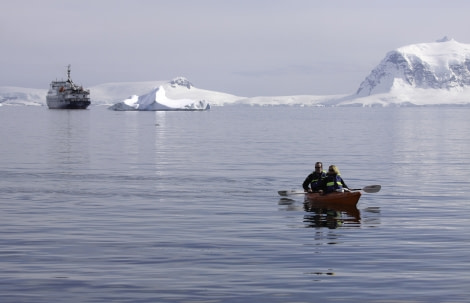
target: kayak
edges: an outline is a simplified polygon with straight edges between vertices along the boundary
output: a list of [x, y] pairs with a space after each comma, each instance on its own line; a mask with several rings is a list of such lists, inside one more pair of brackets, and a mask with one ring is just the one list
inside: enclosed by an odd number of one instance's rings
[[341, 193], [339, 192], [335, 192], [327, 194], [313, 193], [305, 193], [305, 197], [307, 202], [327, 204], [330, 205], [338, 204], [342, 205], [355, 206], [358, 202], [362, 194], [358, 191], [353, 191], [351, 192], [345, 192]]
[[[361, 190], [367, 193], [376, 193], [380, 191], [381, 189], [381, 185], [368, 185], [370, 186], [366, 186], [361, 189], [360, 188], [356, 189], [350, 189], [350, 191], [359, 191]], [[300, 191], [296, 190], [279, 190], [278, 193], [281, 196], [289, 196], [293, 195], [302, 194], [302, 195], [306, 193], [304, 190]]]

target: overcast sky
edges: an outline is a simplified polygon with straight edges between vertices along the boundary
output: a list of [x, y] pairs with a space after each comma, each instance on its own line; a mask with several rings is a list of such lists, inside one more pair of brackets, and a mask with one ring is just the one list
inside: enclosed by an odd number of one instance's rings
[[470, 1], [462, 0], [432, 1], [397, 0], [393, 1], [361, 0], [285, 0], [226, 0], [82, 0], [78, 1], [56, 0], [8, 0], [0, 2], [0, 37], [1, 45], [0, 68], [0, 86], [16, 86], [34, 88], [48, 88], [50, 81], [66, 77], [66, 65], [72, 64], [72, 80], [87, 87], [103, 83], [166, 80], [179, 76], [187, 77], [196, 87], [250, 97], [299, 94], [320, 95], [354, 93], [368, 74], [384, 57], [387, 52], [405, 45], [433, 41], [448, 36], [462, 43], [470, 43]]

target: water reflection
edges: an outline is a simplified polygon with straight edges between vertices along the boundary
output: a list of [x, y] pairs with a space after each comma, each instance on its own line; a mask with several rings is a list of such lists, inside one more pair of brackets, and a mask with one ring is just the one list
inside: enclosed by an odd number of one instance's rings
[[304, 222], [308, 228], [313, 228], [326, 227], [330, 229], [334, 229], [345, 226], [359, 226], [361, 218], [360, 213], [356, 206], [338, 205], [330, 205], [315, 203], [308, 201], [304, 201], [304, 209], [307, 213], [304, 217]]
[[301, 208], [295, 203], [297, 202], [293, 199], [285, 197], [279, 198], [278, 205], [287, 207], [284, 210], [291, 211], [299, 210]]
[[52, 166], [70, 171], [72, 166], [80, 166], [89, 163], [90, 154], [89, 151], [90, 118], [89, 110], [78, 111], [74, 110], [47, 110], [48, 135], [45, 137], [50, 141], [47, 143], [48, 151], [46, 157], [48, 163]]
[[381, 212], [379, 207], [368, 207], [364, 209], [364, 215], [363, 222], [366, 226], [371, 227], [375, 227], [381, 224], [380, 218], [380, 214]]

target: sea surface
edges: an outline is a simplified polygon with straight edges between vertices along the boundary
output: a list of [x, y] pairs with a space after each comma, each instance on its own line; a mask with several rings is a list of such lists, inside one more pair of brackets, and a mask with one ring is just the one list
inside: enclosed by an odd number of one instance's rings
[[[52, 110], [39, 106], [1, 106], [0, 111], [0, 302], [16, 302], [212, 302], [375, 302], [379, 303], [470, 302], [470, 107], [349, 108], [228, 106], [216, 107], [204, 112], [114, 112], [102, 106], [92, 106], [87, 110]], [[338, 166], [345, 181], [352, 189], [380, 183], [382, 190], [377, 193], [363, 193], [356, 208], [307, 207], [303, 195], [280, 198], [277, 190], [300, 189], [304, 178], [313, 170], [315, 161]]]

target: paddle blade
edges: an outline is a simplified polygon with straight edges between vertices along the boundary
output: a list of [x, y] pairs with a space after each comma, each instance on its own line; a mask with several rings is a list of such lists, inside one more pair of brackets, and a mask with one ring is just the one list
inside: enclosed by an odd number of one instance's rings
[[365, 186], [362, 190], [367, 193], [376, 193], [380, 191], [381, 189], [381, 185], [368, 185], [370, 186]]
[[277, 192], [281, 196], [286, 196], [299, 194], [303, 194], [306, 193], [302, 191], [288, 190], [282, 190]]

